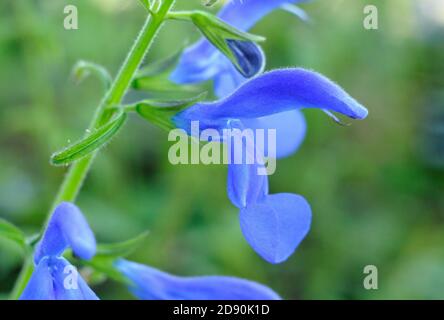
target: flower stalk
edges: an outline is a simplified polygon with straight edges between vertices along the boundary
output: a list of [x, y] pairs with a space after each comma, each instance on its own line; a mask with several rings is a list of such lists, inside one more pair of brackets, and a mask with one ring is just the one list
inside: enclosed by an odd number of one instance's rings
[[[175, 0], [163, 0], [156, 11], [152, 11], [148, 16], [133, 46], [129, 52], [112, 85], [101, 101], [93, 117], [88, 130], [90, 132], [95, 130], [105, 124], [107, 117], [107, 110], [112, 107], [121, 103], [135, 75], [151, 45], [173, 5]], [[48, 216], [52, 213], [57, 205], [64, 201], [71, 202], [75, 201], [80, 191], [84, 181], [98, 152], [96, 151], [71, 165], [56, 196]], [[27, 283], [32, 273], [33, 267], [32, 259], [26, 258], [24, 265], [11, 293], [11, 299], [18, 299]]]

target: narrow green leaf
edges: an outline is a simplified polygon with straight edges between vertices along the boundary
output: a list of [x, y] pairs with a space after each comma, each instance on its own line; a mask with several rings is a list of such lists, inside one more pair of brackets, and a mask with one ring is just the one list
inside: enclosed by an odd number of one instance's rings
[[51, 163], [54, 165], [67, 165], [88, 155], [102, 147], [110, 141], [124, 124], [126, 119], [126, 114], [121, 110], [115, 118], [105, 125], [96, 130], [90, 135], [79, 141], [59, 152], [55, 153], [51, 158]]
[[2, 237], [10, 240], [13, 241], [19, 245], [23, 248], [26, 248], [27, 246], [26, 238], [24, 233], [18, 228], [9, 222], [1, 218], [0, 219], [0, 237]]
[[147, 231], [131, 239], [122, 242], [109, 244], [102, 244], [98, 245], [97, 250], [97, 256], [101, 256], [124, 257], [130, 254], [135, 250], [148, 238], [149, 232]]

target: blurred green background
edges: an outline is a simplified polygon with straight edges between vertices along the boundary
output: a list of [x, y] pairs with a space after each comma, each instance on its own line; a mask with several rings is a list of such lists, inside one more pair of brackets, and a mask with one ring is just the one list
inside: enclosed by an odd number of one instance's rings
[[[264, 47], [268, 57], [268, 68], [299, 66], [314, 69], [335, 80], [370, 110], [369, 119], [344, 127], [338, 126], [318, 110], [304, 110], [308, 123], [307, 138], [298, 153], [289, 158], [278, 161], [276, 174], [270, 179], [272, 193], [289, 192], [301, 194], [311, 203], [313, 211], [312, 229], [295, 254], [284, 264], [270, 265], [257, 256], [243, 239], [238, 223], [237, 210], [226, 197], [226, 168], [222, 166], [171, 166], [167, 160], [168, 148], [167, 133], [134, 117], [119, 136], [99, 156], [78, 200], [100, 243], [125, 240], [147, 229], [151, 231], [149, 239], [129, 258], [180, 275], [220, 274], [243, 277], [267, 284], [287, 299], [444, 299], [444, 2], [437, 0], [317, 0], [302, 6], [311, 17], [311, 23], [304, 23], [285, 12], [276, 12], [255, 27], [252, 32], [268, 37]], [[103, 92], [101, 83], [92, 77], [78, 86], [70, 79], [70, 70], [77, 60], [84, 59], [102, 64], [115, 74], [146, 16], [136, 0], [7, 0], [0, 3], [0, 215], [32, 234], [40, 229], [66, 168], [50, 167], [49, 156], [54, 152], [82, 135]], [[171, 22], [163, 29], [147, 58], [150, 62], [176, 51], [186, 40], [193, 41], [200, 36], [191, 26], [180, 22]], [[0, 293], [10, 290], [22, 264], [22, 254], [14, 244], [0, 239]], [[102, 299], [130, 298], [122, 286], [109, 281], [93, 287]], [[63, 28], [63, 7], [73, 3], [79, 8], [79, 30], [67, 31]], [[379, 30], [363, 29], [363, 7], [371, 3], [379, 8]], [[363, 286], [363, 267], [370, 264], [379, 267], [379, 289], [367, 291]], [[178, 8], [203, 8], [198, 0], [178, 0]]]

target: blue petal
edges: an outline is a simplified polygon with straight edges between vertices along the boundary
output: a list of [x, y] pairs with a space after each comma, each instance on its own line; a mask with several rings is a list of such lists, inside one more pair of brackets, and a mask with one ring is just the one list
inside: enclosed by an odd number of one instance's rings
[[227, 58], [223, 57], [225, 61], [225, 67], [221, 69], [219, 73], [214, 76], [214, 91], [216, 96], [220, 98], [226, 97], [234, 92], [240, 85], [244, 83], [247, 79], [240, 74]]
[[224, 143], [226, 143], [229, 151], [228, 156], [228, 164], [227, 192], [230, 200], [236, 207], [243, 208], [250, 204], [254, 203], [263, 199], [268, 192], [268, 177], [265, 175], [259, 175], [258, 170], [264, 168], [262, 157], [263, 153], [258, 143], [256, 143], [254, 131], [250, 130], [245, 130], [242, 123], [234, 121], [229, 124], [231, 131], [230, 137], [225, 137]]
[[[63, 258], [52, 258], [52, 275], [54, 282], [55, 300], [99, 300], [95, 293], [91, 290], [79, 273], [75, 278], [77, 280], [76, 287], [68, 287], [67, 289], [65, 283], [68, 276], [72, 276], [72, 272], [77, 272], [68, 261]], [[68, 269], [64, 269], [67, 267], [72, 267]]]
[[186, 277], [178, 277], [147, 266], [124, 260], [118, 260], [115, 267], [132, 282], [130, 289], [139, 299], [150, 300], [275, 300], [280, 298], [274, 291], [263, 285], [250, 281], [238, 278], [218, 276]]
[[225, 56], [221, 56], [219, 62], [219, 72], [213, 76], [214, 80], [214, 90], [217, 97], [222, 98], [231, 94], [250, 77], [261, 72], [265, 69], [266, 59], [265, 55], [260, 46], [253, 44], [253, 53], [250, 57], [246, 57], [242, 63], [247, 65], [251, 69], [249, 76], [246, 77], [239, 72]]
[[[255, 119], [244, 119], [242, 122], [246, 128], [250, 128], [254, 130], [259, 129], [263, 129], [266, 131], [272, 129], [276, 130], [276, 158], [282, 158], [287, 157], [296, 152], [304, 140], [306, 133], [306, 122], [302, 113], [298, 110], [289, 111], [280, 113]], [[265, 139], [265, 154], [266, 156], [270, 154], [268, 147], [268, 139]]]
[[264, 17], [285, 4], [294, 4], [306, 1], [307, 0], [237, 0], [229, 2], [220, 12], [218, 15], [221, 19], [239, 29], [245, 31], [249, 30], [252, 27]]
[[[244, 119], [242, 122], [246, 128], [257, 129], [263, 129], [267, 132], [268, 129], [276, 129], [276, 154], [277, 158], [281, 158], [289, 156], [295, 152], [299, 148], [305, 137], [306, 131], [306, 122], [302, 113], [298, 110], [289, 111], [256, 119]], [[227, 59], [227, 65], [222, 71], [215, 76], [214, 81], [215, 95], [221, 98], [231, 94], [242, 84], [247, 80], [231, 64]], [[268, 154], [268, 147], [266, 146], [266, 154]]]
[[44, 258], [39, 262], [34, 271], [28, 283], [21, 296], [20, 295], [20, 300], [55, 300], [55, 292], [54, 292], [52, 276], [48, 264], [49, 258]]
[[74, 253], [79, 257], [83, 259], [91, 259], [94, 255], [96, 251], [96, 243], [94, 235], [89, 226], [86, 220], [79, 209], [73, 204], [66, 202], [62, 202], [55, 210], [51, 217], [43, 236], [36, 249], [34, 257], [35, 262], [37, 265], [44, 256], [60, 256], [66, 248], [71, 247]]
[[239, 66], [238, 71], [246, 78], [250, 78], [259, 73], [263, 72], [265, 65], [265, 55], [262, 50], [255, 42], [235, 40], [228, 39], [226, 41], [230, 49], [234, 55]]
[[36, 267], [25, 289], [20, 298], [22, 300], [96, 300], [98, 299], [94, 292], [89, 288], [81, 276], [79, 275], [72, 279], [77, 279], [77, 287], [71, 287], [65, 288], [65, 280], [71, 274], [66, 272], [68, 270], [65, 268], [71, 266], [69, 262], [63, 258], [49, 257], [43, 257]]
[[201, 39], [201, 40], [184, 50], [175, 69], [170, 76], [170, 80], [179, 84], [185, 84], [203, 82], [213, 78], [217, 74], [224, 68], [224, 64], [220, 62], [230, 61], [205, 39]]
[[[229, 60], [206, 40], [201, 40], [194, 45], [186, 49], [180, 58], [177, 66], [170, 76], [170, 80], [179, 84], [185, 84], [203, 82], [211, 79], [223, 72], [227, 64], [233, 65]], [[253, 42], [227, 39], [227, 43], [230, 49], [233, 53], [239, 66], [239, 71], [235, 68], [236, 72], [241, 74], [247, 78], [251, 77], [263, 71], [265, 67], [265, 55], [260, 46]]]
[[268, 176], [258, 174], [258, 169], [264, 166], [257, 160], [256, 156], [255, 143], [249, 143], [240, 137], [241, 145], [235, 142], [234, 138], [224, 143], [229, 143], [229, 149], [230, 149], [228, 170], [227, 187], [228, 196], [231, 202], [238, 208], [244, 208], [248, 205], [254, 203], [263, 199], [268, 192]]
[[246, 208], [240, 210], [240, 223], [242, 231], [247, 241], [252, 247], [262, 258], [271, 263], [280, 263], [286, 260], [295, 250], [307, 234], [310, 228], [311, 220], [311, 208], [305, 199], [299, 195], [289, 194], [277, 194], [267, 196], [264, 200]]
[[299, 68], [291, 69], [280, 69], [269, 72], [249, 80], [234, 93], [226, 98], [212, 103], [199, 103], [174, 116], [173, 121], [181, 128], [187, 131], [190, 122], [199, 120], [202, 126], [206, 127], [207, 123], [212, 123], [226, 119], [248, 119], [264, 117], [287, 111], [304, 108], [319, 108], [341, 113], [355, 119], [364, 119], [368, 113], [367, 109], [357, 102], [340, 87], [324, 76], [318, 73]]
[[268, 192], [268, 176], [264, 175], [257, 175], [258, 165], [256, 164], [228, 164], [227, 190], [228, 196], [231, 202], [238, 208], [244, 208], [248, 205], [259, 201], [265, 197]]

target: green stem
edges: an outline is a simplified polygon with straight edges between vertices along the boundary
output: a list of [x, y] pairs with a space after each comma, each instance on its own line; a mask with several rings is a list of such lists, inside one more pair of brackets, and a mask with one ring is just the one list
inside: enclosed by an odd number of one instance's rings
[[[155, 15], [149, 15], [134, 44], [127, 56], [110, 89], [107, 92], [99, 105], [88, 129], [91, 131], [103, 125], [105, 118], [105, 112], [109, 107], [120, 104], [130, 85], [136, 72], [143, 60], [148, 50], [165, 19], [175, 0], [163, 0]], [[78, 161], [71, 166], [66, 175], [53, 204], [47, 219], [47, 221], [57, 205], [64, 201], [73, 202], [75, 201], [97, 153], [96, 152]], [[19, 277], [16, 282], [12, 291], [11, 298], [16, 299], [20, 296], [28, 281], [32, 273], [33, 267], [32, 259], [27, 258], [25, 262]]]
[[28, 256], [25, 260], [24, 264], [17, 279], [13, 289], [10, 295], [10, 299], [12, 300], [16, 300], [18, 299], [25, 288], [31, 276], [34, 269], [33, 261], [32, 256]]
[[[150, 15], [147, 20], [127, 57], [110, 89], [102, 100], [90, 125], [89, 130], [91, 131], [102, 125], [104, 112], [109, 107], [120, 104], [132, 81], [136, 72], [148, 50], [150, 45], [166, 16], [174, 1], [175, 0], [165, 0], [155, 16]], [[75, 200], [92, 163], [95, 157], [96, 153], [84, 158], [71, 166], [55, 200], [51, 212], [60, 202], [67, 201], [71, 202]]]

